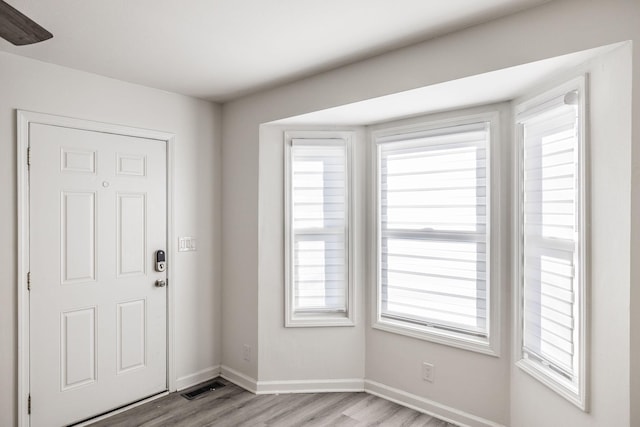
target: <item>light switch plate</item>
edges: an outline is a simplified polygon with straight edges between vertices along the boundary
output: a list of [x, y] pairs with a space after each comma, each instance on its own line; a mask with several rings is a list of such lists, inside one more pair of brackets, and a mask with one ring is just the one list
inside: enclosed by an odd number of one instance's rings
[[179, 237], [178, 246], [178, 252], [192, 251], [196, 251], [196, 239], [193, 237]]

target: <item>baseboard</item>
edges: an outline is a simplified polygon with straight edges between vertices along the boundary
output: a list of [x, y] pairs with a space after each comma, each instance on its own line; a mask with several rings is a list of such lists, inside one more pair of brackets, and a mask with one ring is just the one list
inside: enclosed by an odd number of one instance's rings
[[176, 387], [177, 391], [180, 391], [200, 383], [214, 378], [220, 375], [221, 369], [220, 365], [216, 365], [188, 375], [181, 377], [176, 380]]
[[222, 364], [220, 376], [229, 381], [255, 394], [274, 394], [297, 393], [336, 392], [360, 392], [364, 391], [364, 380], [360, 379], [343, 379], [321, 380], [294, 380], [272, 381], [259, 381]]
[[370, 380], [364, 380], [364, 391], [382, 398], [430, 415], [463, 427], [506, 427], [502, 425], [494, 422], [465, 412], [454, 408], [398, 389]]
[[274, 381], [257, 381], [257, 394], [272, 394], [276, 393], [280, 394], [289, 393], [310, 393], [333, 392], [360, 392], [364, 391], [364, 380], [360, 379], [332, 379], [328, 380], [296, 380]]
[[222, 365], [220, 368], [220, 376], [229, 381], [242, 388], [255, 394], [257, 394], [257, 380], [252, 378], [229, 367]]
[[255, 394], [315, 393], [322, 392], [365, 392], [433, 416], [442, 420], [464, 427], [506, 427], [500, 424], [425, 398], [371, 380], [357, 379], [309, 380], [259, 381], [229, 367], [222, 365], [220, 369], [220, 375], [227, 380]]

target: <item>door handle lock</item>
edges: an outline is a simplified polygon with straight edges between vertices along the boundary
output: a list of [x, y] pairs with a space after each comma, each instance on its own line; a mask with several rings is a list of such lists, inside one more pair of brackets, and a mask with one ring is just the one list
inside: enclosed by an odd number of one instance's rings
[[155, 285], [157, 287], [165, 287], [166, 285], [166, 281], [164, 280], [156, 280]]
[[155, 270], [158, 272], [164, 272], [166, 269], [166, 259], [165, 252], [161, 250], [157, 250], [155, 256]]

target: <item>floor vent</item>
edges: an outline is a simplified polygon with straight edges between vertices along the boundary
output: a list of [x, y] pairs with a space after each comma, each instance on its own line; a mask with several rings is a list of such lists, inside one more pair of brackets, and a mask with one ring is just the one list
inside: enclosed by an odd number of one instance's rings
[[221, 388], [226, 385], [218, 381], [214, 381], [205, 384], [202, 386], [196, 389], [186, 393], [180, 394], [187, 399], [192, 400], [205, 393]]

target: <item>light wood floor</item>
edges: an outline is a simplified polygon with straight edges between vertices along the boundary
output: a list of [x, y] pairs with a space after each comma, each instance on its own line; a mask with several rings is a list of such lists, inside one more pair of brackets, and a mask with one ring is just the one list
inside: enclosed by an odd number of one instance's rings
[[171, 426], [197, 427], [210, 426], [248, 427], [341, 426], [437, 427], [455, 427], [453, 425], [430, 416], [365, 393], [318, 393], [267, 395], [254, 395], [223, 379], [218, 379], [225, 387], [206, 393], [191, 401], [187, 400], [178, 393], [174, 393], [98, 422], [90, 427]]

